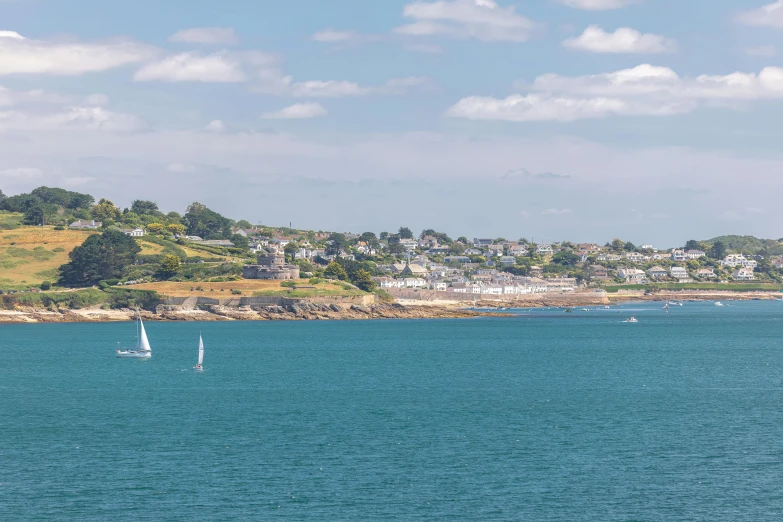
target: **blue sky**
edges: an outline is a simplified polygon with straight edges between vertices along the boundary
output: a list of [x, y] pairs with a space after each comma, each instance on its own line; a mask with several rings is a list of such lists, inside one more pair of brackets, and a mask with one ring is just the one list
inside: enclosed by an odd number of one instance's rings
[[730, 232], [780, 238], [783, 159], [778, 138], [783, 105], [783, 0], [440, 0], [222, 1], [204, 0], [124, 3], [89, 0], [0, 0], [0, 188], [9, 195], [45, 184], [86, 191], [124, 205], [137, 198], [157, 199], [164, 208], [180, 210], [196, 199], [231, 217], [310, 228], [349, 231], [437, 228], [453, 235], [606, 241], [616, 237], [664, 246]]

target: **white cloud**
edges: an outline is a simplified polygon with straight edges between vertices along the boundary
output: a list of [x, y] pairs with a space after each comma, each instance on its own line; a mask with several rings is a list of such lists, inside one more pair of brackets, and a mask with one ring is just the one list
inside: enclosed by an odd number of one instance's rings
[[238, 39], [234, 28], [220, 27], [206, 27], [202, 28], [193, 28], [180, 31], [169, 37], [169, 41], [173, 42], [184, 43], [219, 44], [223, 44], [230, 45], [238, 43]]
[[170, 164], [165, 168], [169, 172], [183, 174], [191, 173], [195, 173], [198, 171], [198, 167], [195, 165], [179, 163], [173, 163], [175, 164]]
[[221, 120], [213, 120], [204, 127], [204, 131], [219, 133], [225, 132], [226, 128], [225, 123]]
[[135, 73], [134, 80], [139, 81], [198, 82], [232, 83], [245, 81], [247, 77], [244, 71], [242, 61], [237, 57], [225, 52], [221, 52], [204, 56], [194, 53], [184, 53], [168, 57], [145, 66]]
[[0, 107], [6, 107], [24, 104], [61, 104], [68, 103], [70, 99], [64, 96], [39, 89], [28, 91], [15, 91], [0, 85]]
[[109, 104], [109, 99], [107, 95], [103, 94], [93, 94], [86, 97], [84, 101], [85, 105], [94, 105], [101, 106]]
[[709, 102], [741, 100], [783, 99], [783, 68], [767, 67], [757, 74], [736, 72], [726, 75], [703, 75], [693, 78], [682, 78], [670, 68], [644, 64], [634, 68], [596, 75], [572, 77], [548, 74], [536, 78], [532, 85], [519, 86], [531, 92], [527, 94], [514, 94], [503, 99], [478, 96], [464, 98], [448, 109], [447, 116], [479, 120], [532, 121], [571, 121], [615, 115], [638, 115], [661, 116], [688, 113]]
[[538, 77], [530, 88], [535, 91], [567, 93], [591, 96], [646, 96], [650, 97], [699, 100], [710, 99], [723, 99], [750, 100], [783, 98], [783, 68], [775, 67], [766, 67], [757, 74], [737, 72], [725, 75], [701, 75], [694, 78], [683, 78], [670, 68], [643, 64], [633, 68], [602, 74], [572, 77], [549, 74]]
[[777, 28], [783, 28], [783, 0], [778, 0], [774, 2], [755, 9], [743, 12], [737, 16], [737, 21], [742, 24], [750, 26], [763, 26]]
[[483, 41], [500, 41], [521, 42], [529, 40], [535, 27], [535, 22], [517, 13], [514, 7], [501, 7], [493, 0], [439, 0], [432, 2], [419, 1], [408, 4], [404, 7], [403, 15], [414, 20], [412, 23], [395, 28], [395, 33], [412, 36], [445, 36], [464, 39], [473, 38]]
[[261, 93], [302, 98], [332, 98], [365, 96], [374, 94], [387, 95], [404, 94], [415, 88], [427, 88], [431, 83], [428, 79], [419, 77], [393, 78], [381, 85], [375, 86], [364, 86], [352, 81], [338, 80], [317, 80], [294, 82], [292, 77], [272, 72], [262, 76], [262, 83], [255, 89]]
[[25, 38], [13, 31], [2, 31], [0, 35], [0, 75], [25, 74], [77, 75], [93, 72], [103, 71], [148, 60], [158, 52], [154, 47], [129, 40], [112, 40], [101, 42], [53, 41], [36, 40]]
[[551, 208], [542, 212], [542, 215], [552, 215], [550, 216], [563, 215], [569, 214], [573, 211], [572, 210], [568, 208], [560, 209], [555, 208]]
[[312, 35], [311, 40], [324, 43], [341, 43], [357, 39], [359, 35], [352, 31], [338, 31], [330, 29], [319, 31]]
[[308, 119], [326, 115], [327, 111], [324, 107], [317, 103], [299, 103], [287, 107], [278, 111], [269, 112], [262, 115], [262, 119]]
[[778, 53], [775, 47], [771, 45], [763, 45], [765, 46], [749, 47], [745, 48], [745, 53], [750, 56], [767, 57], [773, 57]]
[[642, 0], [557, 0], [562, 4], [573, 8], [585, 10], [609, 10], [622, 8], [639, 2]]
[[14, 131], [23, 130], [46, 131], [71, 130], [97, 130], [115, 132], [130, 132], [144, 128], [144, 122], [134, 115], [113, 112], [99, 107], [74, 106], [63, 109], [57, 112], [32, 113], [19, 111], [12, 111], [0, 112], [0, 131]]
[[554, 121], [569, 122], [584, 119], [601, 118], [612, 115], [667, 115], [685, 112], [690, 108], [684, 104], [653, 105], [609, 97], [579, 98], [563, 96], [555, 96], [543, 93], [532, 93], [525, 95], [515, 94], [503, 99], [488, 97], [472, 97], [464, 98], [448, 109], [447, 116], [476, 120], [493, 120], [518, 122], [541, 121]]
[[598, 53], [631, 53], [650, 54], [667, 53], [676, 51], [677, 46], [675, 41], [662, 36], [650, 33], [644, 34], [631, 28], [619, 28], [612, 33], [608, 33], [596, 25], [590, 25], [579, 37], [566, 39], [562, 44], [567, 48]]
[[0, 178], [8, 179], [9, 178], [23, 178], [21, 179], [41, 177], [42, 172], [40, 169], [23, 167], [24, 168], [15, 168], [0, 170]]

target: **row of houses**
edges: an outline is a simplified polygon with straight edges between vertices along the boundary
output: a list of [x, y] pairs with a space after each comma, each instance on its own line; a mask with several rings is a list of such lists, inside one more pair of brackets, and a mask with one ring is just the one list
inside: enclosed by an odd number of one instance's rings
[[[659, 281], [670, 278], [682, 283], [692, 282], [692, 279], [686, 268], [678, 266], [671, 267], [667, 270], [657, 265], [646, 272], [642, 270], [634, 268], [622, 268], [618, 270], [617, 277], [630, 284], [646, 284], [650, 281]], [[755, 280], [755, 275], [752, 268], [740, 267], [732, 273], [732, 278], [737, 281], [751, 281]], [[701, 268], [692, 273], [700, 280], [709, 280], [719, 278], [712, 268]], [[604, 267], [594, 267], [590, 269], [595, 273], [601, 273], [605, 279], [609, 277]]]

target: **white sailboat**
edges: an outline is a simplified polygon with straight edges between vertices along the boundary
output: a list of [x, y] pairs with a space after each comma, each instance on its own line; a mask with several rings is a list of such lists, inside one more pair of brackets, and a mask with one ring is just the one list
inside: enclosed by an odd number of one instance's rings
[[137, 343], [136, 350], [125, 350], [117, 349], [116, 353], [116, 357], [121, 358], [151, 358], [151, 348], [138, 308], [137, 310]]
[[203, 340], [200, 333], [199, 341], [198, 362], [196, 366], [195, 365], [193, 369], [197, 371], [203, 371], [202, 362], [203, 364], [204, 347]]

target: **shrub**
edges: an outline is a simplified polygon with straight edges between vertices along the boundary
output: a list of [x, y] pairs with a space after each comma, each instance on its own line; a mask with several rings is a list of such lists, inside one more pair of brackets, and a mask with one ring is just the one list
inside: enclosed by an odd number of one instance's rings
[[61, 231], [65, 230], [65, 227], [60, 225], [53, 227], [53, 230], [57, 231]]
[[242, 291], [238, 289], [232, 289], [231, 292], [231, 294], [236, 295], [242, 295]]
[[51, 289], [51, 282], [47, 281], [43, 281], [40, 285], [40, 289], [43, 291], [46, 291]]
[[293, 288], [297, 285], [292, 281], [284, 281], [280, 283], [281, 288], [282, 287], [289, 288]]

